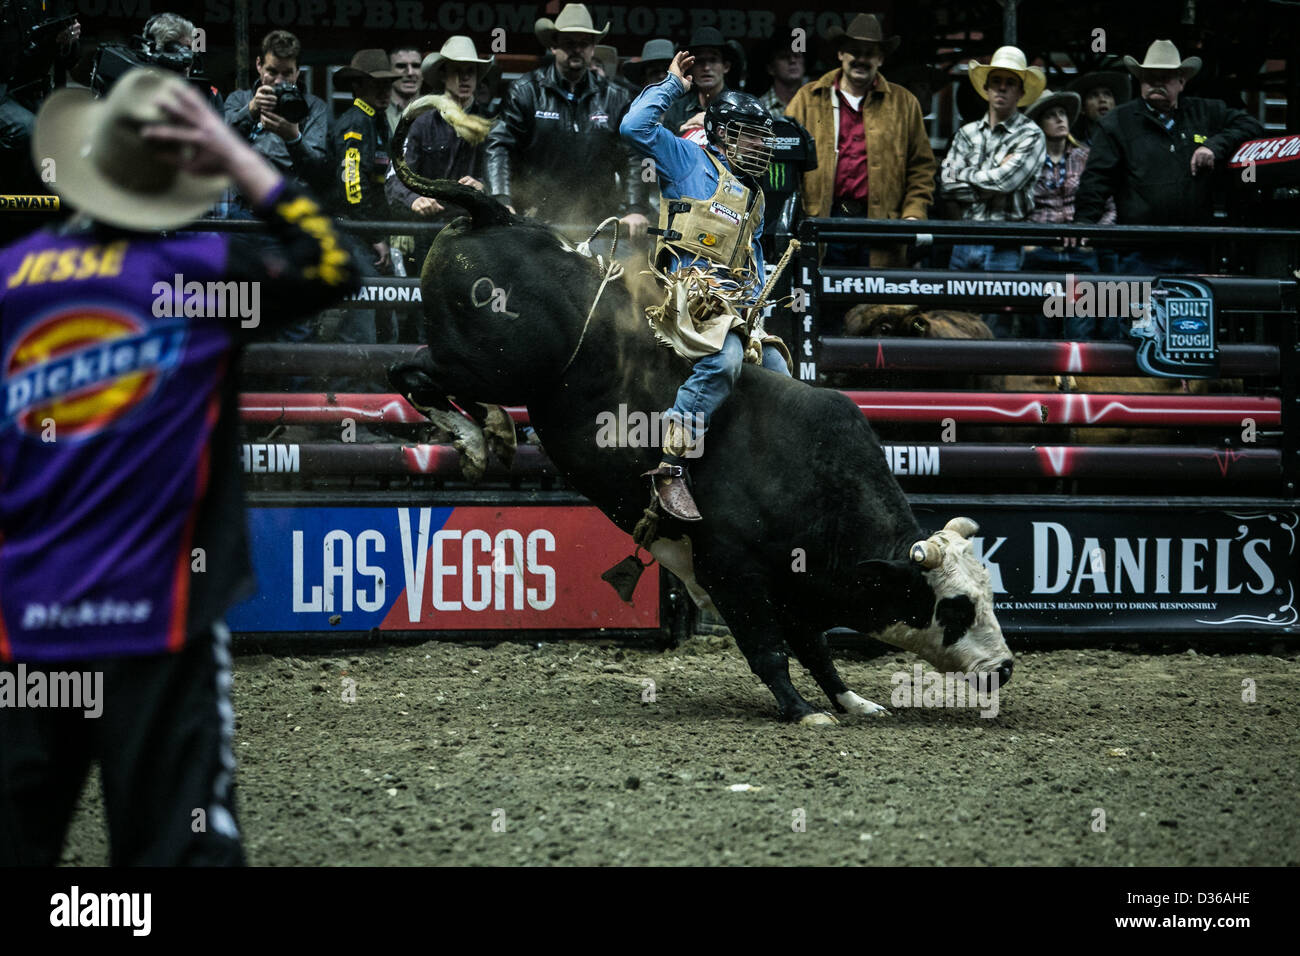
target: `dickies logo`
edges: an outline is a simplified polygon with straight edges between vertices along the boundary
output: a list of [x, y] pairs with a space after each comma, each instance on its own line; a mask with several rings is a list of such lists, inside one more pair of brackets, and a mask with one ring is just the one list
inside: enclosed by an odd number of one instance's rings
[[40, 435], [44, 418], [55, 420], [59, 440], [89, 436], [119, 420], [150, 397], [164, 373], [176, 364], [187, 334], [183, 324], [150, 327], [129, 315], [101, 305], [69, 307], [40, 320], [21, 335], [4, 360], [4, 424], [13, 421], [20, 431], [33, 435]]
[[535, 116], [537, 119], [558, 120], [560, 119], [560, 114], [556, 111], [539, 110], [535, 112]]

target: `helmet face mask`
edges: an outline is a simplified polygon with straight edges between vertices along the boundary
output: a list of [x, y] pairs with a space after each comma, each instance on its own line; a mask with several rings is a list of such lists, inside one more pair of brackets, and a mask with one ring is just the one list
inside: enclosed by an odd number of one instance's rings
[[718, 96], [710, 103], [705, 116], [705, 129], [709, 139], [719, 147], [729, 162], [740, 171], [756, 177], [762, 176], [770, 164], [773, 151], [773, 125], [770, 113], [753, 97], [744, 93], [728, 90]]
[[729, 124], [724, 128], [721, 144], [725, 156], [733, 166], [754, 177], [760, 177], [765, 174], [771, 162], [773, 153], [771, 130], [758, 125], [736, 121]]

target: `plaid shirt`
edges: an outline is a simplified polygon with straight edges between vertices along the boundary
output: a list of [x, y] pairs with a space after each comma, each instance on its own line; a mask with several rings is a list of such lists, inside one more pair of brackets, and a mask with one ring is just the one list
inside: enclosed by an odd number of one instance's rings
[[941, 167], [941, 190], [944, 195], [962, 204], [962, 219], [979, 221], [1024, 221], [1034, 206], [1033, 189], [1046, 157], [1046, 139], [1037, 123], [1018, 112], [990, 129], [986, 117], [962, 126], [955, 137]]
[[[1031, 222], [1048, 223], [1073, 223], [1075, 218], [1075, 198], [1090, 150], [1083, 146], [1075, 146], [1067, 143], [1066, 150], [1059, 162], [1047, 155], [1033, 190], [1033, 211], [1029, 218]], [[1108, 199], [1105, 213], [1099, 224], [1113, 224], [1117, 218], [1113, 199]]]
[[[1074, 196], [1079, 190], [1079, 180], [1083, 175], [1083, 169], [1088, 163], [1088, 146], [1076, 146], [1066, 143], [1065, 153], [1060, 160], [1053, 160], [1049, 154], [1043, 162], [1043, 169], [1034, 185], [1034, 211], [1030, 216], [1030, 222], [1074, 222]], [[1107, 226], [1115, 223], [1115, 199], [1107, 198], [1105, 215], [1101, 217], [1100, 225]]]

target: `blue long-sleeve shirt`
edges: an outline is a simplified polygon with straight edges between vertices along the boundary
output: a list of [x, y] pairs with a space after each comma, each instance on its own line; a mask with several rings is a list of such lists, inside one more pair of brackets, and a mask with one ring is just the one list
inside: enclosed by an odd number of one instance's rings
[[[656, 175], [663, 199], [706, 198], [713, 195], [718, 185], [718, 173], [697, 144], [677, 136], [661, 125], [660, 118], [672, 102], [686, 91], [683, 83], [671, 73], [661, 83], [646, 87], [631, 104], [620, 126], [620, 135], [635, 151], [654, 160]], [[751, 242], [756, 271], [747, 301], [751, 304], [757, 300], [764, 281], [765, 265], [761, 243], [762, 225], [761, 218], [757, 223]], [[707, 259], [674, 256], [671, 271], [694, 265], [711, 266]], [[725, 168], [732, 170], [725, 156], [711, 144], [708, 148]], [[713, 270], [725, 276], [726, 269], [713, 263]]]

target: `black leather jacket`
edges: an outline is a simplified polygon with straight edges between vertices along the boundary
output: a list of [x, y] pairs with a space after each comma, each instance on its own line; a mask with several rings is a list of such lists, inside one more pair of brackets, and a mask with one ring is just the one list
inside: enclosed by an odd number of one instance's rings
[[1076, 197], [1076, 223], [1094, 223], [1100, 221], [1107, 196], [1115, 196], [1119, 224], [1197, 225], [1210, 223], [1213, 217], [1212, 175], [1207, 171], [1191, 174], [1191, 156], [1202, 144], [1215, 154], [1215, 173], [1223, 177], [1228, 159], [1242, 142], [1265, 135], [1261, 124], [1247, 113], [1218, 100], [1182, 96], [1170, 131], [1162, 126], [1141, 98], [1131, 100], [1110, 111], [1093, 131], [1090, 151]]
[[536, 206], [538, 217], [556, 222], [596, 221], [607, 216], [649, 212], [647, 186], [642, 177], [640, 159], [629, 155], [618, 135], [619, 123], [631, 100], [627, 91], [589, 72], [575, 94], [568, 94], [553, 64], [517, 78], [508, 90], [499, 119], [486, 139], [486, 184], [491, 194], [522, 212]]

